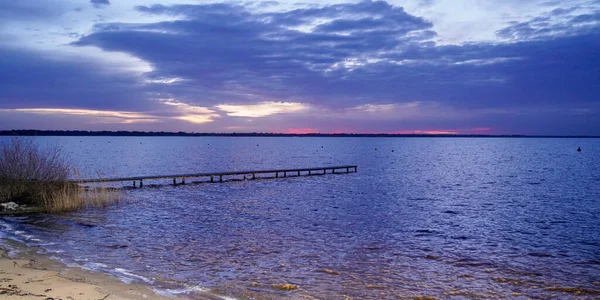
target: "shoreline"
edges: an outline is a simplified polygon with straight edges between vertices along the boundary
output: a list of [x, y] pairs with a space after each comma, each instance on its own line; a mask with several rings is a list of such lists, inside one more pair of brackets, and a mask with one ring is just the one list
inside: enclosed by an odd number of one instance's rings
[[[60, 299], [95, 300], [145, 300], [149, 299], [166, 300], [216, 300], [231, 299], [205, 292], [197, 291], [187, 294], [168, 294], [169, 288], [164, 289], [164, 294], [158, 289], [149, 284], [135, 282], [125, 283], [109, 273], [89, 271], [81, 268], [69, 266], [59, 261], [50, 258], [43, 254], [37, 253], [37, 249], [8, 238], [0, 238], [0, 295], [3, 299], [16, 300]], [[182, 291], [174, 286], [174, 290]]]

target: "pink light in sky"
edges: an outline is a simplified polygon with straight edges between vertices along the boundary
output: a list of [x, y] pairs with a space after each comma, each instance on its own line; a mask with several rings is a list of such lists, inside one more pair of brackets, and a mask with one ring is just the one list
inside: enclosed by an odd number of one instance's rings
[[424, 134], [429, 135], [447, 135], [470, 134], [491, 134], [492, 128], [484, 127], [479, 128], [461, 129], [427, 129], [405, 130], [400, 130], [389, 132], [357, 132], [350, 130], [337, 130], [326, 132], [320, 132], [314, 128], [291, 128], [284, 132], [290, 134], [309, 134], [313, 133], [334, 134], [393, 134], [420, 135]]
[[306, 134], [315, 133], [319, 132], [315, 129], [311, 128], [291, 128], [287, 130], [286, 133], [291, 134]]
[[437, 129], [415, 130], [402, 130], [391, 132], [389, 133], [396, 134], [421, 134], [442, 135], [446, 135], [469, 134], [492, 134], [492, 128], [486, 127], [478, 127], [480, 128], [460, 129]]
[[454, 130], [400, 130], [398, 131], [390, 132], [390, 134], [421, 134], [440, 135], [446, 135], [459, 134], [459, 132]]

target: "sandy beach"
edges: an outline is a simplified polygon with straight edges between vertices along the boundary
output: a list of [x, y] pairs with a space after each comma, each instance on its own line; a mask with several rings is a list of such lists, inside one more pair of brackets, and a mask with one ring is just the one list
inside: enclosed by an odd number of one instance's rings
[[110, 276], [98, 273], [90, 272], [75, 268], [70, 268], [58, 262], [40, 256], [36, 256], [26, 253], [19, 253], [14, 257], [9, 257], [6, 249], [0, 249], [0, 298], [25, 300], [32, 299], [71, 299], [75, 300], [122, 299], [174, 299], [158, 295], [147, 286], [132, 284], [125, 284]]
[[0, 298], [12, 300], [37, 300], [41, 299], [48, 300], [52, 299], [75, 300], [107, 300], [124, 299], [131, 300], [152, 299], [163, 300], [184, 299], [215, 300], [224, 298], [207, 293], [196, 293], [192, 296], [187, 297], [179, 296], [165, 296], [157, 294], [149, 285], [133, 283], [127, 284], [110, 275], [67, 266], [59, 262], [35, 253], [35, 249], [28, 248], [6, 239], [3, 243], [10, 243], [12, 249], [17, 249], [17, 253], [10, 253], [7, 249], [0, 247]]

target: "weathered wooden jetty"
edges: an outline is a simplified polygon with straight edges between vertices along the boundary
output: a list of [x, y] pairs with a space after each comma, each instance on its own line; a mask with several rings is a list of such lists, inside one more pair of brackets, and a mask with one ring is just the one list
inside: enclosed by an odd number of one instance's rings
[[[285, 178], [289, 176], [297, 177], [300, 176], [323, 175], [328, 174], [353, 173], [357, 172], [357, 165], [345, 165], [343, 166], [331, 166], [311, 168], [282, 169], [266, 170], [237, 171], [229, 172], [204, 173], [186, 174], [147, 176], [128, 177], [116, 178], [103, 178], [91, 179], [73, 180], [72, 183], [82, 184], [89, 183], [124, 182], [132, 182], [134, 187], [143, 187], [145, 180], [157, 180], [172, 179], [173, 185], [185, 184], [186, 179], [197, 178], [207, 178], [206, 182], [223, 182], [225, 176], [238, 176], [238, 178], [232, 178], [229, 180], [249, 180], [269, 178]], [[263, 175], [273, 175], [260, 177], [261, 173]]]

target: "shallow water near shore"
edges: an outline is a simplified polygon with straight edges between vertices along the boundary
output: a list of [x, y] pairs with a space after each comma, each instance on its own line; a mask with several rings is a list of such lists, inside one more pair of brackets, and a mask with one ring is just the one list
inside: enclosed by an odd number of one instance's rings
[[59, 215], [37, 215], [0, 218], [1, 235], [21, 241], [67, 263], [114, 274], [124, 281], [175, 284], [164, 288], [165, 293], [184, 293], [195, 288], [212, 290], [231, 297], [284, 298], [315, 297], [321, 299], [394, 299], [405, 296], [461, 297], [472, 298], [511, 296], [547, 298], [555, 294], [563, 298], [600, 296], [600, 139], [484, 138], [320, 138], [262, 137], [244, 138], [222, 137], [59, 137], [38, 139], [38, 143], [59, 142], [83, 177], [155, 175], [200, 172], [309, 167], [357, 164], [358, 173], [263, 180], [232, 181], [219, 184], [204, 183], [173, 187], [163, 180], [164, 186], [124, 190], [124, 201], [115, 206]]

